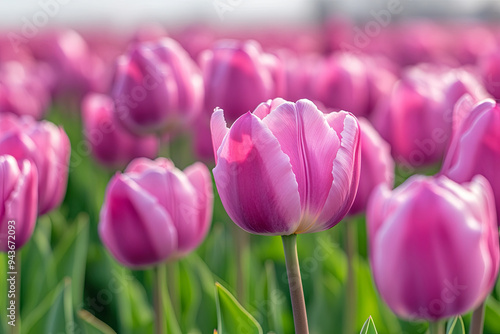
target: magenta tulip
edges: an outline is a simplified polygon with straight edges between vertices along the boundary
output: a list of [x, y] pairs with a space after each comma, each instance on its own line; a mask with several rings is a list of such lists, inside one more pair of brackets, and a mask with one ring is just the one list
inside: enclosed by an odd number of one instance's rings
[[300, 100], [295, 103], [278, 100], [274, 100], [260, 105], [253, 113], [248, 112], [236, 120], [230, 129], [226, 128], [223, 109], [217, 109], [212, 116], [211, 126], [217, 165], [213, 171], [217, 187], [223, 204], [231, 219], [239, 226], [250, 233], [268, 235], [287, 235], [320, 231], [333, 227], [343, 218], [352, 205], [357, 189], [360, 169], [359, 160], [359, 127], [355, 117], [349, 113], [343, 111], [324, 114], [309, 100]]
[[134, 44], [126, 55], [121, 56], [118, 60], [117, 69], [112, 90], [112, 95], [115, 102], [116, 118], [120, 120], [126, 128], [137, 134], [152, 133], [159, 133], [189, 124], [201, 110], [201, 105], [203, 101], [203, 82], [198, 68], [184, 49], [175, 41], [169, 38], [165, 38], [153, 43], [142, 43]]
[[131, 162], [123, 174], [117, 173], [111, 180], [107, 188], [100, 216], [99, 233], [104, 244], [116, 259], [124, 265], [131, 267], [142, 267], [151, 266], [169, 260], [176, 259], [194, 250], [204, 239], [210, 226], [213, 207], [213, 194], [210, 173], [204, 164], [196, 163], [183, 171], [177, 169], [170, 160], [159, 158], [153, 161], [145, 158], [139, 158]]
[[359, 118], [361, 151], [361, 164], [359, 185], [354, 202], [349, 212], [351, 214], [357, 214], [366, 211], [368, 201], [373, 190], [380, 184], [384, 184], [392, 188], [394, 180], [395, 164], [390, 152], [390, 147], [388, 143], [383, 140], [367, 119], [363, 118]]
[[312, 98], [321, 102], [328, 108], [348, 110], [357, 116], [361, 116], [366, 115], [368, 107], [368, 78], [365, 64], [357, 56], [345, 53], [337, 53], [320, 63], [310, 81]]
[[395, 314], [403, 318], [437, 320], [465, 313], [482, 303], [494, 286], [498, 272], [500, 256], [493, 193], [487, 180], [482, 176], [478, 175], [469, 183], [461, 185], [444, 176], [436, 177], [413, 176], [392, 192], [385, 184], [376, 189], [368, 206], [367, 221], [371, 267], [376, 285], [382, 297]]
[[380, 102], [371, 118], [376, 129], [391, 146], [392, 154], [396, 161], [409, 168], [416, 168], [440, 162], [451, 139], [453, 109], [456, 102], [466, 93], [472, 95], [476, 101], [488, 96], [484, 88], [476, 78], [468, 71], [461, 69], [452, 70], [447, 68], [428, 64], [424, 64], [409, 69], [403, 74], [403, 78], [396, 84], [390, 96], [385, 100]]
[[500, 107], [492, 100], [488, 99], [474, 106], [470, 103], [462, 103], [463, 110], [457, 110], [457, 119], [456, 131], [447, 153], [442, 169], [442, 173], [457, 182], [469, 182], [476, 174], [480, 174], [486, 177], [492, 186], [495, 198], [497, 212], [500, 212], [500, 176], [498, 173], [498, 166], [500, 166]]
[[61, 204], [66, 192], [70, 153], [70, 144], [67, 136], [63, 129], [47, 121], [36, 122], [31, 117], [23, 117], [19, 118], [11, 114], [5, 114], [0, 116], [0, 154], [10, 154], [18, 160], [27, 159], [32, 161], [38, 172], [38, 213], [41, 215], [50, 211]]
[[2, 186], [2, 192], [0, 192], [0, 251], [5, 252], [12, 250], [20, 249], [30, 238], [34, 230], [37, 214], [37, 172], [35, 167], [27, 160], [16, 161], [15, 158], [9, 155], [0, 155], [0, 178]]
[[202, 53], [200, 57], [201, 66], [205, 83], [205, 109], [211, 112], [214, 108], [219, 107], [226, 111], [226, 119], [231, 123], [245, 113], [252, 110], [262, 101], [282, 95], [282, 91], [285, 84], [285, 75], [278, 58], [273, 55], [262, 52], [260, 45], [254, 41], [241, 42], [230, 40], [224, 40], [215, 44], [213, 48]]
[[156, 136], [151, 135], [140, 137], [129, 132], [120, 125], [113, 117], [114, 107], [113, 100], [106, 95], [98, 94], [90, 94], [82, 101], [82, 113], [84, 133], [93, 155], [101, 164], [113, 168], [120, 168], [124, 167], [135, 158], [142, 157], [152, 158], [156, 157], [159, 147], [159, 143]]
[[28, 115], [38, 119], [42, 118], [48, 106], [50, 99], [50, 88], [46, 79], [43, 78], [46, 68], [42, 66], [29, 65], [14, 61], [0, 63], [0, 113], [9, 112], [19, 115]]
[[479, 60], [479, 68], [485, 85], [488, 91], [492, 96], [496, 98], [500, 98], [500, 49], [499, 49], [481, 57]]

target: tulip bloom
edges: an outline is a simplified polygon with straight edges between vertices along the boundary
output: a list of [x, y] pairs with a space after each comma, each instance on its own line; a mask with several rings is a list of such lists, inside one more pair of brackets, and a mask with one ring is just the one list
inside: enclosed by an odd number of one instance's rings
[[158, 139], [152, 135], [141, 137], [134, 135], [123, 128], [113, 117], [114, 107], [113, 100], [106, 95], [98, 94], [90, 94], [82, 101], [82, 114], [84, 131], [86, 139], [89, 144], [92, 153], [99, 162], [106, 166], [120, 168], [126, 166], [129, 162], [135, 158], [141, 157], [154, 158], [157, 154], [159, 146]]
[[351, 214], [356, 214], [365, 211], [367, 206], [368, 201], [373, 190], [380, 184], [384, 184], [392, 188], [394, 180], [394, 171], [395, 165], [390, 152], [390, 146], [380, 136], [367, 119], [363, 118], [359, 118], [361, 138], [361, 164], [359, 185], [354, 202], [349, 212]]
[[499, 268], [500, 258], [493, 193], [487, 180], [478, 174], [470, 183], [460, 185], [444, 176], [436, 177], [413, 176], [402, 185], [393, 191], [382, 185], [376, 189], [369, 203], [367, 214], [367, 223], [371, 266], [376, 285], [382, 297], [391, 309], [401, 318], [436, 320], [462, 314], [478, 306], [488, 295], [495, 283]]
[[204, 164], [197, 163], [187, 168], [183, 172], [177, 169], [169, 159], [159, 158], [153, 161], [145, 158], [138, 158], [131, 162], [123, 174], [118, 172], [111, 180], [107, 188], [103, 205], [100, 213], [99, 234], [104, 244], [116, 259], [124, 265], [135, 268], [155, 265], [170, 259], [178, 258], [190, 252], [203, 241], [210, 226], [213, 207], [213, 194], [210, 173]]
[[368, 104], [368, 87], [368, 77], [365, 65], [361, 59], [351, 54], [337, 53], [320, 63], [311, 79], [311, 87], [312, 97], [321, 102], [328, 108], [348, 110], [358, 117], [367, 114]]
[[349, 113], [343, 111], [324, 114], [309, 100], [300, 100], [294, 103], [278, 99], [259, 105], [253, 113], [248, 112], [236, 120], [229, 130], [226, 126], [223, 110], [217, 109], [212, 116], [211, 127], [217, 164], [213, 171], [216, 184], [224, 207], [234, 222], [243, 229], [251, 233], [266, 235], [286, 235], [317, 232], [331, 228], [343, 218], [352, 205], [357, 189], [360, 169], [359, 152], [359, 127], [355, 117]]
[[500, 212], [500, 177], [497, 170], [500, 165], [500, 107], [492, 100], [488, 99], [474, 106], [470, 102], [460, 104], [462, 110], [457, 110], [456, 117], [458, 119], [455, 133], [447, 153], [441, 172], [445, 175], [459, 183], [470, 181], [476, 174], [480, 174], [486, 177], [492, 186], [495, 197], [497, 212]]
[[254, 41], [241, 42], [229, 40], [224, 40], [219, 42], [211, 49], [204, 52], [199, 56], [205, 84], [205, 108], [211, 112], [216, 106], [226, 111], [226, 119], [231, 123], [243, 114], [253, 109], [262, 101], [282, 95], [282, 91], [285, 84], [285, 72], [276, 56], [262, 52], [260, 45]]
[[[11, 250], [20, 249], [30, 238], [34, 230], [37, 214], [37, 171], [34, 165], [27, 160], [22, 160], [18, 162], [15, 158], [9, 155], [0, 155], [0, 178], [2, 186], [2, 192], [0, 192], [0, 251], [5, 252]], [[15, 232], [12, 234], [8, 233], [12, 228]], [[11, 234], [15, 238], [8, 238]], [[14, 248], [8, 247], [12, 245], [13, 244]]]
[[41, 215], [50, 211], [61, 204], [66, 191], [70, 153], [70, 142], [64, 130], [50, 122], [46, 121], [37, 122], [28, 117], [23, 117], [19, 118], [11, 114], [5, 114], [0, 116], [0, 154], [10, 154], [18, 160], [27, 159], [32, 161], [38, 172], [38, 213]]
[[0, 64], [0, 113], [9, 112], [18, 115], [29, 115], [37, 119], [42, 118], [50, 100], [50, 92], [47, 86], [47, 81], [42, 78], [44, 70], [44, 66], [32, 66], [13, 61]]
[[462, 69], [451, 70], [447, 68], [425, 64], [407, 69], [400, 81], [396, 83], [391, 95], [384, 101], [380, 102], [371, 119], [375, 127], [381, 135], [391, 146], [393, 157], [401, 164], [415, 168], [440, 162], [451, 139], [453, 109], [456, 102], [465, 94], [471, 94], [476, 101], [488, 97], [486, 91], [475, 77], [470, 73]]
[[117, 70], [112, 90], [112, 95], [115, 102], [117, 117], [127, 129], [138, 134], [162, 132], [191, 122], [201, 110], [201, 105], [203, 101], [203, 82], [198, 68], [184, 49], [172, 39], [166, 38], [154, 43], [144, 43], [134, 44], [127, 54], [120, 57], [117, 63]]

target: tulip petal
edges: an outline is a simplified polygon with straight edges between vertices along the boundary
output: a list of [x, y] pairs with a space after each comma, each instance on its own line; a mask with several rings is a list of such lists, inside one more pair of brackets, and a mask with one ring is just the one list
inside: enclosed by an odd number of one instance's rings
[[359, 182], [360, 166], [360, 132], [358, 123], [356, 119], [352, 114], [343, 111], [330, 113], [326, 117], [329, 125], [336, 130], [340, 140], [340, 147], [333, 161], [333, 168], [331, 172], [333, 176], [333, 183], [330, 183], [329, 193], [323, 208], [322, 213], [318, 220], [318, 224], [315, 225], [310, 232], [315, 232], [331, 228], [341, 220], [348, 212], [355, 198]]
[[319, 111], [313, 103], [307, 100], [300, 100], [295, 104], [288, 102], [280, 105], [266, 117], [262, 120], [269, 128], [280, 143], [282, 151], [289, 157], [293, 172], [298, 184], [302, 210], [304, 215], [298, 233], [306, 232], [311, 226], [319, 215], [326, 201], [333, 179], [332, 172], [333, 162], [340, 145], [338, 136], [326, 121], [323, 113]]
[[276, 235], [291, 234], [295, 232], [300, 220], [301, 213], [298, 186], [288, 157], [281, 149], [278, 141], [260, 119], [250, 113], [246, 113], [234, 123], [219, 150], [219, 160], [213, 172], [220, 196], [226, 210], [235, 223], [248, 232], [259, 234]]
[[163, 261], [173, 253], [177, 246], [177, 233], [169, 213], [158, 203], [157, 199], [142, 189], [129, 176], [117, 174], [108, 187], [105, 202], [100, 216], [99, 233], [103, 242], [107, 247], [120, 262], [128, 266], [137, 267], [152, 265]]
[[184, 246], [184, 249], [180, 249], [179, 251], [189, 252], [201, 242], [205, 237], [209, 229], [211, 222], [213, 210], [213, 191], [210, 173], [206, 166], [201, 163], [196, 163], [183, 170], [186, 176], [194, 187], [197, 197], [197, 199], [195, 207], [190, 207], [186, 205], [182, 209], [188, 217], [197, 223], [197, 227], [191, 232], [191, 236]]
[[229, 131], [224, 116], [224, 111], [219, 108], [215, 108], [215, 109], [211, 117], [210, 126], [211, 127], [212, 139], [214, 154], [216, 164], [217, 163], [218, 157], [218, 151], [221, 145], [224, 138]]

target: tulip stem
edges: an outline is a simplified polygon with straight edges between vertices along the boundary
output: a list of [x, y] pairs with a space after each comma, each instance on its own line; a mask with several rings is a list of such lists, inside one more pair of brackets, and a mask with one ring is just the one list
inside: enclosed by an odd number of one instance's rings
[[[15, 305], [15, 318], [16, 316], [15, 326], [8, 325], [11, 334], [17, 334], [21, 333], [21, 328], [20, 305], [20, 295], [21, 281], [20, 283], [21, 275], [21, 260], [20, 251], [16, 249], [14, 261], [15, 261], [14, 270], [9, 271], [16, 272], [15, 277], [15, 292], [13, 298]], [[7, 285], [7, 296], [9, 293], [10, 287]]]
[[240, 228], [236, 226], [233, 226], [234, 235], [234, 240], [236, 243], [235, 248], [236, 252], [237, 272], [236, 278], [237, 296], [239, 301], [242, 305], [246, 305], [246, 288], [245, 271], [244, 269], [246, 261], [245, 254], [247, 250], [249, 243], [248, 233], [244, 231]]
[[282, 236], [287, 272], [292, 306], [295, 329], [295, 334], [309, 334], [306, 308], [302, 284], [299, 264], [298, 260], [296, 239], [297, 235], [293, 234], [288, 236]]
[[485, 308], [485, 302], [483, 301], [473, 312], [471, 321], [470, 330], [470, 334], [482, 334], [483, 332], [483, 328]]
[[432, 334], [445, 334], [445, 328], [444, 326], [445, 322], [441, 321], [435, 321], [433, 322], [429, 322], [429, 333]]
[[165, 295], [166, 275], [165, 264], [160, 264], [154, 268], [153, 289], [153, 295], [155, 315], [155, 334], [164, 334], [165, 332], [164, 310], [163, 299], [164, 293]]
[[356, 222], [354, 219], [350, 219], [345, 222], [345, 247], [348, 264], [347, 278], [346, 285], [345, 318], [344, 333], [347, 334], [355, 333], [356, 309], [356, 300], [357, 296], [356, 289], [356, 279], [354, 271], [354, 259], [357, 247], [356, 238]]

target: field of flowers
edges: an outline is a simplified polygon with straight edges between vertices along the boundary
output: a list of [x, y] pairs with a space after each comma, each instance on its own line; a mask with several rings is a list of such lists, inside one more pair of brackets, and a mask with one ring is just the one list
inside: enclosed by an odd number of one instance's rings
[[500, 25], [491, 23], [417, 20], [395, 22], [388, 26], [332, 18], [320, 24], [288, 28], [230, 30], [200, 25], [172, 29], [146, 24], [130, 35], [104, 29], [44, 28], [33, 32], [28, 25], [17, 31], [0, 32], [0, 333], [244, 334], [406, 333], [411, 334], [500, 333], [499, 227], [500, 193], [500, 109], [495, 99], [500, 98]]

